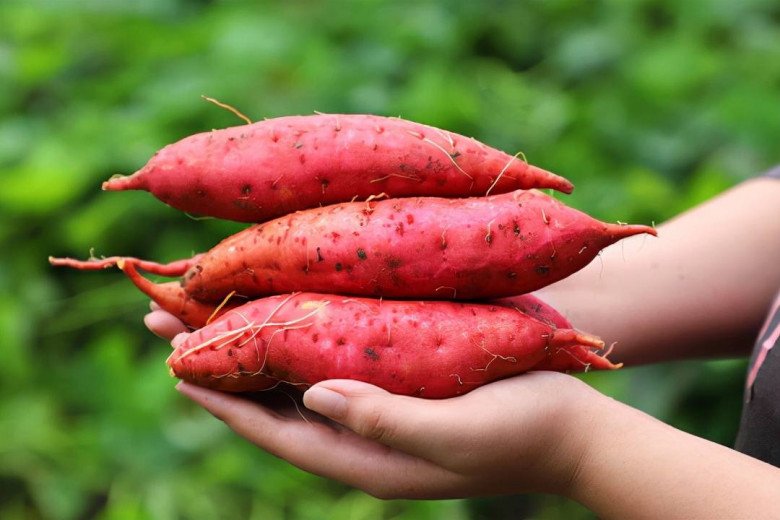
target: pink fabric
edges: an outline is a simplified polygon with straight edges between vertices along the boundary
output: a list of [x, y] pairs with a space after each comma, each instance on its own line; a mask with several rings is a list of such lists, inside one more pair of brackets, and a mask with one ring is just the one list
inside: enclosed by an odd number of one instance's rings
[[[749, 389], [754, 383], [760, 368], [766, 358], [768, 353], [773, 347], [780, 337], [780, 323], [778, 323], [766, 339], [761, 344], [761, 348], [757, 355], [756, 359], [749, 372], [746, 384]], [[763, 337], [766, 333], [770, 323], [780, 307], [780, 296], [778, 296], [773, 303], [772, 308], [764, 325], [758, 337], [759, 338]]]

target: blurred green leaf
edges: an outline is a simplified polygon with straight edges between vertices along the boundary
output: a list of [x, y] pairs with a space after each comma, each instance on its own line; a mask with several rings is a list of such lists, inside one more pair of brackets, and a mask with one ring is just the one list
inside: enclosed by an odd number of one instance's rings
[[[569, 177], [578, 186], [573, 195], [558, 198], [603, 220], [658, 223], [778, 163], [777, 136], [780, 132], [780, 33], [774, 1], [692, 0], [477, 2], [304, 1], [291, 3], [83, 0], [11, 0], [0, 3], [0, 234], [0, 358], [4, 360], [0, 385], [0, 518], [396, 518], [591, 518], [581, 506], [558, 498], [533, 495], [462, 501], [380, 501], [341, 485], [302, 472], [240, 440], [222, 424], [178, 395], [164, 363], [170, 346], [149, 334], [140, 323], [149, 303], [117, 269], [91, 274], [49, 267], [46, 257], [128, 254], [166, 262], [202, 251], [246, 225], [188, 218], [145, 193], [102, 193], [99, 184], [113, 174], [136, 171], [160, 148], [192, 133], [242, 124], [235, 116], [199, 99], [205, 93], [235, 106], [255, 119], [316, 111], [395, 114], [464, 133], [511, 153], [523, 151], [531, 162]], [[664, 365], [581, 376], [597, 389], [692, 433], [729, 445], [739, 417], [744, 361]]]

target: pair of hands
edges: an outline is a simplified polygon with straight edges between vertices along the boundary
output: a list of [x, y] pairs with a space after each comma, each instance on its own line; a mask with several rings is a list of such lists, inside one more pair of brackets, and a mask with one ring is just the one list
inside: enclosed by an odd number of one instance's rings
[[[537, 372], [492, 383], [457, 398], [433, 401], [391, 395], [373, 386], [352, 381], [325, 381], [306, 391], [299, 412], [288, 394], [266, 391], [258, 401], [180, 384], [177, 389], [204, 407], [254, 444], [312, 473], [338, 480], [383, 498], [447, 498], [541, 491], [570, 496], [604, 518], [779, 518], [780, 469], [720, 445], [686, 434], [597, 392], [575, 378], [557, 373]], [[780, 282], [777, 258], [780, 254], [780, 183], [775, 179], [756, 179], [744, 183], [660, 226], [662, 240], [626, 239], [618, 246], [605, 249], [597, 262], [543, 290], [541, 296], [579, 326], [611, 340], [620, 339], [620, 361], [633, 365], [679, 359], [744, 356], [752, 343]], [[186, 330], [178, 320], [155, 309], [146, 319], [148, 328], [169, 339]], [[745, 265], [750, 265], [752, 276], [745, 277]]]
[[[257, 400], [210, 390], [180, 382], [176, 389], [200, 405], [252, 443], [306, 471], [345, 483], [380, 498], [447, 498], [494, 495], [535, 491], [567, 494], [587, 453], [587, 436], [594, 433], [591, 411], [604, 397], [574, 377], [558, 373], [535, 372], [492, 383], [459, 397], [443, 400], [430, 400], [394, 395], [372, 385], [350, 380], [323, 381], [304, 392], [301, 407], [290, 392], [274, 391], [263, 394]], [[174, 317], [154, 306], [144, 321], [151, 331], [177, 345], [187, 336], [186, 327]]]

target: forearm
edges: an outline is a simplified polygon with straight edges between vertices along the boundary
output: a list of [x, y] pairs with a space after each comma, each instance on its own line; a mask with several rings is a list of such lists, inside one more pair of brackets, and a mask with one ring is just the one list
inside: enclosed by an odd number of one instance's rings
[[780, 518], [780, 469], [716, 444], [679, 431], [627, 406], [604, 397], [599, 412], [586, 418], [581, 427], [587, 433], [578, 472], [566, 494], [605, 518], [688, 518]]
[[617, 342], [614, 360], [632, 364], [696, 357], [734, 356], [746, 353], [780, 283], [780, 181], [772, 179], [757, 179], [742, 184], [660, 226], [658, 238], [640, 237], [628, 239], [604, 251], [601, 256], [580, 272], [539, 292], [540, 297], [559, 308], [578, 328], [599, 335], [608, 343]]

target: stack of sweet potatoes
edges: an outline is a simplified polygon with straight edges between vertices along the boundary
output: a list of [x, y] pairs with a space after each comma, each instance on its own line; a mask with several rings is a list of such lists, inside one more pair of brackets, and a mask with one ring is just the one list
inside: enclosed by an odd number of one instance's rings
[[[53, 264], [92, 270], [118, 265], [133, 282], [163, 308], [196, 330], [167, 359], [173, 375], [197, 384], [228, 391], [254, 391], [272, 388], [281, 382], [309, 385], [328, 378], [352, 378], [374, 383], [392, 392], [431, 398], [459, 395], [490, 381], [531, 370], [577, 371], [592, 368], [617, 368], [598, 352], [605, 346], [598, 338], [572, 329], [564, 317], [529, 293], [568, 276], [585, 266], [605, 247], [625, 237], [642, 233], [656, 234], [652, 227], [602, 223], [532, 188], [574, 189], [567, 180], [464, 136], [404, 120], [366, 115], [312, 115], [280, 118], [194, 135], [162, 149], [137, 173], [104, 182], [104, 190], [145, 189], [173, 207], [192, 213], [255, 223], [200, 255], [164, 265], [125, 256], [84, 261], [51, 258]], [[181, 278], [178, 282], [153, 284], [137, 270]]]

